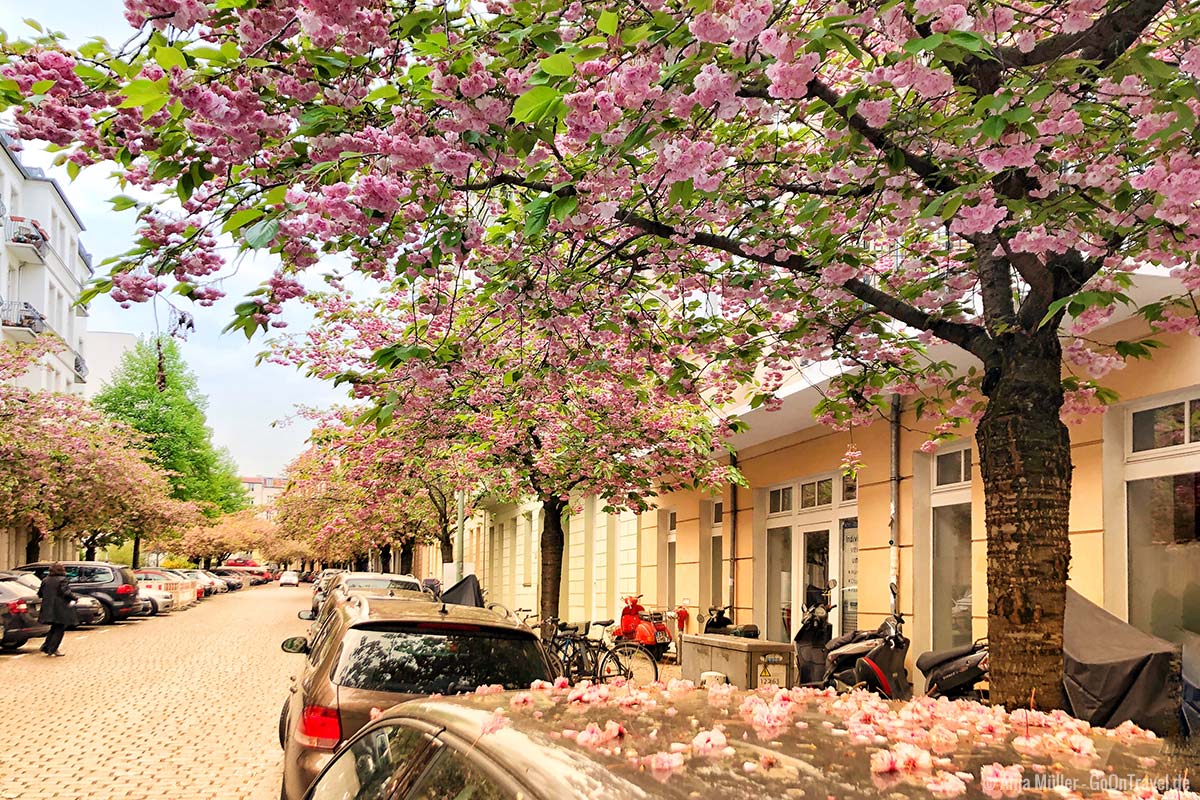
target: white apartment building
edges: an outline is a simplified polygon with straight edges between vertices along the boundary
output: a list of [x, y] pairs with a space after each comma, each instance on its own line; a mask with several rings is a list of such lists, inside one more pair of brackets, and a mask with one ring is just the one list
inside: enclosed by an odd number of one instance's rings
[[257, 476], [249, 477], [242, 476], [240, 480], [250, 500], [251, 506], [261, 518], [269, 520], [273, 519], [274, 515], [273, 505], [276, 498], [282, 494], [287, 483], [286, 478]]
[[59, 336], [68, 347], [62, 353], [48, 357], [41, 369], [32, 371], [20, 381], [29, 388], [79, 394], [87, 378], [88, 368], [84, 353], [87, 323], [87, 312], [74, 304], [93, 272], [91, 258], [79, 240], [84, 226], [60, 185], [41, 170], [24, 165], [6, 135], [0, 134], [0, 223], [4, 227], [0, 252], [0, 330], [4, 340], [27, 341], [49, 333]]
[[86, 384], [82, 388], [83, 395], [90, 400], [103, 389], [104, 385], [111, 380], [125, 355], [136, 347], [139, 337], [131, 333], [88, 330], [84, 339], [89, 372]]

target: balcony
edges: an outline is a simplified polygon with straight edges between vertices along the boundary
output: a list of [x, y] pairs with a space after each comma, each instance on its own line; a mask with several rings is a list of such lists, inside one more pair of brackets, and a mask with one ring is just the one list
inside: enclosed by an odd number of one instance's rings
[[85, 383], [89, 372], [86, 361], [81, 354], [74, 352], [74, 372], [76, 377], [75, 382], [81, 384]]
[[46, 318], [29, 303], [17, 301], [0, 302], [0, 325], [4, 328], [27, 331], [30, 338], [49, 330]]
[[38, 264], [45, 264], [49, 243], [48, 237], [37, 221], [13, 216], [4, 219], [4, 238], [9, 251], [18, 259], [25, 263]]

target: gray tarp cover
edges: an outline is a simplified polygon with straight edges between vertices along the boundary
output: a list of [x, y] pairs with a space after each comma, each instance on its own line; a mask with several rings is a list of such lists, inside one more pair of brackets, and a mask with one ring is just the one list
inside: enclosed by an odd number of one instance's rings
[[457, 583], [445, 590], [441, 597], [444, 603], [478, 607], [481, 608], [485, 607], [481, 588], [477, 577], [473, 574], [469, 574]]
[[1200, 635], [1190, 634], [1185, 637], [1183, 649], [1183, 714], [1184, 732], [1191, 736], [1200, 736]]
[[1176, 645], [1138, 630], [1068, 588], [1064, 624], [1064, 686], [1068, 701], [1068, 710], [1075, 716], [1098, 726], [1113, 727], [1128, 719], [1161, 733], [1170, 730], [1179, 714], [1180, 684], [1178, 649]]

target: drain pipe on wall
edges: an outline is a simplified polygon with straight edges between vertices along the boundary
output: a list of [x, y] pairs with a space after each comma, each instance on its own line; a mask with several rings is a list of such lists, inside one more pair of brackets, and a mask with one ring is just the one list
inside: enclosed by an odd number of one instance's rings
[[[729, 528], [730, 532], [729, 581], [730, 594], [728, 603], [731, 607], [736, 606], [736, 553], [738, 526], [738, 483], [731, 483], [731, 508]], [[738, 459], [736, 451], [730, 453], [730, 466], [736, 470], [738, 466]]]
[[889, 544], [890, 582], [899, 585], [899, 532], [900, 480], [900, 437], [901, 429], [902, 399], [900, 395], [893, 394], [891, 401], [889, 426], [890, 430], [890, 539]]

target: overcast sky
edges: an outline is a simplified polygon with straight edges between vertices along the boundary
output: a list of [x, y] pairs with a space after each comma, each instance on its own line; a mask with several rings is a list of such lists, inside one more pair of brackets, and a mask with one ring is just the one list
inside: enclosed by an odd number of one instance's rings
[[[278, 475], [289, 461], [302, 450], [310, 428], [302, 419], [280, 427], [272, 424], [293, 417], [296, 405], [323, 406], [345, 399], [344, 393], [293, 370], [267, 364], [255, 367], [255, 357], [265, 347], [261, 337], [249, 342], [240, 334], [221, 334], [221, 330], [232, 317], [232, 306], [273, 269], [269, 259], [244, 263], [237, 275], [225, 282], [226, 299], [207, 309], [184, 305], [195, 317], [197, 329], [180, 347], [209, 401], [208, 416], [215, 442], [231, 451], [243, 475]], [[97, 35], [119, 45], [133, 32], [123, 19], [123, 0], [53, 0], [47, 3], [31, 3], [26, 0], [0, 0], [0, 27], [13, 39], [34, 34], [21, 20], [31, 16], [47, 28], [65, 32], [75, 44]], [[120, 192], [108, 178], [109, 169], [102, 165], [87, 169], [72, 183], [61, 170], [49, 169], [63, 186], [87, 228], [82, 238], [95, 263], [129, 248], [135, 221], [133, 212], [113, 213], [106, 199]], [[157, 328], [152, 304], [138, 304], [126, 311], [104, 296], [91, 305], [88, 329], [153, 335]], [[32, 166], [48, 166], [46, 157], [30, 145], [21, 157]], [[165, 332], [168, 316], [167, 307], [158, 304], [158, 323]]]

